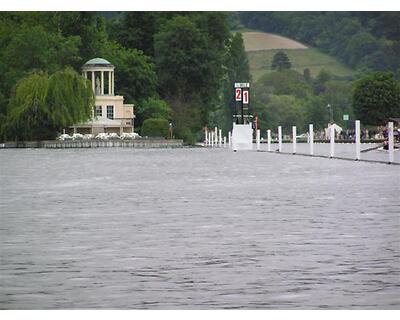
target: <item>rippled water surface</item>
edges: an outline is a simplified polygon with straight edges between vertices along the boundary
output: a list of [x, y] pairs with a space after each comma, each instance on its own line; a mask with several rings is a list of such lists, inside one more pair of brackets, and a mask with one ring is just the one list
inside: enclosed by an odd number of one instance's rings
[[233, 152], [223, 149], [136, 150], [132, 149], [80, 149], [60, 150], [27, 149], [0, 151], [1, 186], [0, 199], [0, 309], [104, 308], [197, 309], [232, 308], [262, 309], [400, 309], [400, 167], [376, 163], [368, 163], [257, 152]]

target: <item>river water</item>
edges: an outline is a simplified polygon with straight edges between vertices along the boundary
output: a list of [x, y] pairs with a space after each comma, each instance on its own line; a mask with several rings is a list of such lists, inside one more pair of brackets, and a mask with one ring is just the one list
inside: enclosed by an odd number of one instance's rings
[[358, 162], [257, 152], [233, 152], [226, 149], [84, 149], [50, 150], [42, 149], [0, 150], [0, 309], [7, 309], [209, 309], [232, 308], [255, 309], [400, 309], [400, 167], [377, 163]]

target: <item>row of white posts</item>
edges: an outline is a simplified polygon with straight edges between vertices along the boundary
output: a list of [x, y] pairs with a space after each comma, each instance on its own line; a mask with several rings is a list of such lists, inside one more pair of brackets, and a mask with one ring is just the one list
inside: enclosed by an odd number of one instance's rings
[[[393, 122], [388, 122], [388, 139], [389, 163], [394, 163], [394, 131]], [[355, 140], [356, 150], [355, 159], [360, 161], [361, 157], [361, 150], [360, 127], [360, 121], [356, 119], [355, 126]], [[335, 129], [333, 125], [331, 125], [330, 130], [330, 158], [335, 157]], [[309, 154], [314, 156], [314, 135], [313, 124], [309, 124]], [[296, 126], [292, 126], [292, 142], [293, 146], [292, 149], [293, 154], [297, 153], [296, 147], [297, 139]], [[282, 152], [282, 127], [278, 125], [278, 152]], [[271, 151], [271, 130], [267, 130], [267, 151]], [[256, 139], [256, 143], [257, 151], [261, 150], [260, 149], [260, 130], [257, 130]]]
[[[227, 147], [227, 140], [226, 136], [222, 137], [222, 130], [215, 127], [214, 130], [208, 131], [206, 128], [205, 133], [205, 137], [204, 144], [205, 146], [218, 147]], [[228, 137], [228, 146], [231, 147], [231, 132], [229, 132]]]

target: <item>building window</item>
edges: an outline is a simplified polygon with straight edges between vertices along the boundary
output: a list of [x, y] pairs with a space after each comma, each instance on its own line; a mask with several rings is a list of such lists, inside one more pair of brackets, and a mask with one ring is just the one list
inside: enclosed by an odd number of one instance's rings
[[114, 106], [107, 106], [107, 118], [110, 119], [114, 119]]
[[95, 106], [95, 116], [98, 117], [102, 117], [102, 106]]

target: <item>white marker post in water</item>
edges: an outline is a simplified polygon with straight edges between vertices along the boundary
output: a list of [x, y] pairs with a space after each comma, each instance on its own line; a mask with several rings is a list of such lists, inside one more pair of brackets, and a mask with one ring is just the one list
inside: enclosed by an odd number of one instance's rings
[[219, 129], [219, 147], [222, 147], [222, 131], [223, 130]]
[[211, 147], [215, 146], [214, 145], [214, 132], [211, 132]]
[[360, 160], [361, 156], [360, 155], [360, 122], [361, 121], [357, 120], [355, 122], [355, 135], [356, 153], [356, 160]]
[[205, 140], [204, 145], [207, 146], [208, 144], [208, 131], [206, 127], [205, 132]]
[[309, 124], [309, 149], [310, 155], [314, 155], [314, 139], [313, 124]]
[[335, 131], [334, 124], [331, 124], [330, 129], [330, 158], [334, 157], [335, 151]]
[[267, 131], [267, 141], [268, 149], [266, 150], [271, 151], [271, 131], [269, 128]]
[[260, 129], [257, 129], [256, 134], [256, 143], [257, 151], [260, 151]]
[[282, 152], [282, 127], [280, 126], [278, 126], [278, 151], [281, 152]]
[[228, 145], [230, 149], [231, 147], [231, 131], [229, 131], [228, 134]]
[[292, 126], [292, 136], [293, 150], [293, 154], [296, 154], [297, 149], [296, 146], [296, 126]]
[[389, 159], [389, 163], [393, 163], [394, 161], [394, 131], [393, 122], [388, 122], [388, 143]]
[[224, 136], [223, 139], [224, 148], [226, 148], [227, 147], [226, 142], [226, 136]]

